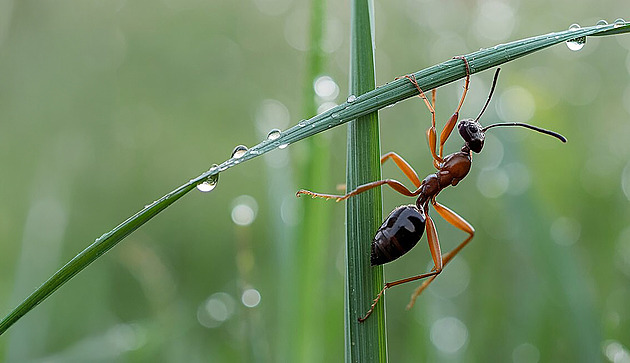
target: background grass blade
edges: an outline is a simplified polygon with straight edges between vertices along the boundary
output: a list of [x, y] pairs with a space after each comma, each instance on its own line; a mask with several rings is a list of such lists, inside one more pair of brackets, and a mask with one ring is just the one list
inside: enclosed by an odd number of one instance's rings
[[[329, 206], [324, 203], [313, 203], [303, 197], [300, 201], [302, 212], [296, 233], [298, 243], [295, 243], [295, 270], [286, 272], [293, 280], [293, 315], [291, 319], [292, 325], [288, 331], [287, 342], [294, 354], [288, 361], [311, 362], [322, 362], [326, 358], [318, 352], [326, 337], [319, 333], [325, 329], [328, 315], [321, 301], [328, 297], [326, 280], [329, 245], [330, 217]], [[326, 0], [311, 0], [309, 34], [307, 57], [307, 70], [304, 84], [303, 105], [303, 115], [316, 115], [319, 103], [314, 88], [314, 82], [325, 73], [325, 55], [323, 48]], [[307, 186], [314, 190], [329, 190], [328, 175], [330, 164], [330, 140], [324, 135], [316, 135], [305, 140], [296, 154], [302, 155], [296, 168], [299, 172], [296, 176], [300, 186]], [[301, 332], [297, 337], [291, 334], [297, 331]]]

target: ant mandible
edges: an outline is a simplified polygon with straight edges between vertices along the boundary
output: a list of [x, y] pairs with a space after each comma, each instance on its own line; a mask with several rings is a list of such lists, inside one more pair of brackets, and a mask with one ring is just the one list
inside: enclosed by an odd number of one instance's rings
[[[316, 193], [306, 190], [300, 190], [296, 193], [298, 197], [302, 194], [328, 199], [334, 199], [338, 202], [379, 186], [387, 185], [404, 196], [417, 197], [415, 205], [400, 206], [393, 210], [377, 231], [371, 246], [371, 266], [381, 265], [393, 261], [411, 250], [417, 244], [426, 228], [429, 249], [435, 266], [430, 272], [386, 283], [365, 315], [358, 318], [359, 322], [366, 320], [373, 311], [386, 289], [405, 283], [428, 278], [413, 293], [407, 309], [411, 308], [418, 297], [462, 248], [470, 242], [475, 232], [473, 226], [453, 211], [437, 202], [435, 197], [448, 186], [456, 186], [468, 173], [472, 164], [472, 152], [480, 153], [484, 145], [485, 133], [489, 128], [505, 126], [520, 126], [555, 137], [565, 143], [567, 139], [558, 133], [523, 123], [497, 123], [484, 127], [478, 122], [490, 101], [496, 85], [500, 68], [496, 70], [488, 99], [476, 119], [463, 119], [457, 124], [459, 113], [467, 93], [470, 80], [470, 70], [468, 62], [465, 57], [454, 57], [464, 61], [466, 72], [464, 90], [457, 108], [440, 133], [439, 149], [436, 153], [437, 138], [434, 107], [436, 90], [432, 89], [432, 102], [428, 100], [412, 74], [405, 76], [415, 87], [432, 115], [431, 127], [427, 131], [428, 144], [437, 172], [429, 175], [422, 182], [415, 171], [404, 159], [394, 152], [385, 153], [380, 159], [382, 163], [391, 158], [417, 189], [410, 190], [397, 180], [385, 179], [365, 184], [344, 195], [336, 195]], [[437, 233], [433, 220], [429, 215], [429, 202], [440, 216], [452, 225], [468, 234], [467, 238], [451, 251], [442, 255]], [[443, 157], [443, 148], [456, 124], [459, 132], [465, 143], [459, 151]]]

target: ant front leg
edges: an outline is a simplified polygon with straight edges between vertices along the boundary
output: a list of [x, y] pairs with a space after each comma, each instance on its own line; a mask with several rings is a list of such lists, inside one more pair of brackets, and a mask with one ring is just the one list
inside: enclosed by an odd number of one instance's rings
[[[404, 160], [401, 156], [394, 152], [389, 152], [382, 155], [380, 159], [380, 163], [383, 164], [388, 160], [391, 159], [398, 167], [410, 180], [416, 188], [419, 188], [421, 184], [421, 181], [418, 175], [408, 162]], [[344, 191], [346, 190], [346, 184], [341, 184], [337, 186], [337, 190]]]
[[410, 190], [397, 180], [389, 179], [385, 179], [361, 185], [352, 191], [344, 195], [337, 195], [317, 193], [302, 189], [297, 192], [295, 196], [299, 197], [302, 195], [309, 195], [314, 198], [335, 199], [337, 202], [348, 199], [350, 197], [357, 195], [366, 191], [382, 185], [387, 185], [399, 193], [409, 197], [417, 196], [420, 192], [420, 188], [413, 191]]
[[459, 112], [462, 106], [468, 90], [470, 81], [470, 68], [467, 59], [463, 56], [457, 56], [453, 59], [460, 59], [464, 61], [466, 72], [466, 77], [464, 85], [464, 90], [462, 95], [458, 106], [454, 113], [449, 120], [448, 120], [440, 134], [439, 156], [440, 158], [443, 156], [443, 152], [444, 144], [451, 134], [458, 120]]
[[397, 180], [390, 179], [386, 179], [365, 184], [359, 186], [354, 190], [344, 195], [335, 195], [331, 194], [317, 193], [302, 189], [297, 192], [295, 196], [299, 197], [304, 194], [309, 195], [314, 198], [334, 199], [338, 202], [385, 184], [389, 186], [397, 192], [406, 196], [417, 196], [420, 192], [421, 181], [413, 168], [400, 156], [394, 152], [390, 152], [381, 156], [380, 161], [382, 164], [389, 159], [393, 160], [400, 169], [412, 182], [416, 188], [414, 191], [410, 190]]
[[[443, 256], [442, 259], [443, 266], [449, 263], [457, 253], [458, 253], [471, 241], [474, 236], [475, 231], [472, 225], [453, 211], [437, 202], [433, 198], [431, 202], [436, 211], [449, 223], [459, 229], [465, 232], [469, 235], [465, 240], [452, 250]], [[407, 307], [408, 310], [413, 306], [417, 298], [429, 285], [434, 280], [437, 275], [434, 275], [415, 290]]]

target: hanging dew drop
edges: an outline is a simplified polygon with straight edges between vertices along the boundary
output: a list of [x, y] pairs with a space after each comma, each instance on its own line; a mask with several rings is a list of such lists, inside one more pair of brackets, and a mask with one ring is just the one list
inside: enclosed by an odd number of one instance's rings
[[573, 51], [578, 51], [582, 49], [586, 43], [586, 37], [584, 36], [567, 41], [566, 44], [569, 49]]
[[270, 140], [274, 140], [278, 139], [281, 135], [281, 131], [278, 129], [274, 129], [270, 130], [267, 136], [267, 139]]
[[[584, 46], [586, 42], [586, 37], [584, 36], [573, 39], [567, 41], [566, 44], [569, 49], [573, 51], [577, 51], [581, 50]], [[581, 28], [579, 24], [573, 24], [569, 27], [569, 31], [575, 31]]]
[[216, 182], [212, 183], [213, 182], [204, 181], [196, 186], [199, 191], [204, 192], [209, 192], [213, 190], [216, 186]]
[[241, 158], [248, 150], [249, 149], [245, 146], [243, 145], [239, 145], [235, 147], [231, 155], [232, 158]]
[[279, 149], [285, 149], [289, 144], [287, 143], [285, 143], [278, 146]]
[[[206, 179], [206, 180], [196, 186], [199, 191], [204, 192], [209, 192], [213, 190], [216, 186], [219, 178], [219, 174], [214, 174], [210, 176]], [[210, 170], [217, 167], [215, 163]]]

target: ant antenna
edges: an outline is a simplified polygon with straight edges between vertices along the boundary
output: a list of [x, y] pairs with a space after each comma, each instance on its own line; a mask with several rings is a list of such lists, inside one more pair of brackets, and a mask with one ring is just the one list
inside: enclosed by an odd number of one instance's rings
[[497, 68], [494, 77], [490, 92], [487, 100], [479, 115], [478, 115], [474, 121], [478, 121], [479, 119], [485, 111], [490, 101], [497, 83], [498, 76], [500, 69], [501, 68]]
[[513, 122], [508, 123], [498, 123], [487, 126], [482, 129], [482, 133], [489, 129], [494, 127], [509, 126], [519, 126], [523, 127], [545, 134], [552, 136], [558, 139], [564, 143], [568, 140], [565, 137], [558, 133], [553, 131], [548, 130], [535, 126], [523, 123]]
[[[482, 129], [482, 132], [494, 127], [511, 126], [519, 126], [527, 128], [544, 134], [552, 136], [556, 138], [564, 143], [568, 140], [564, 136], [556, 132], [548, 130], [528, 124], [515, 122], [509, 123], [498, 123], [487, 126]], [[490, 92], [487, 100], [485, 104], [480, 113], [474, 121], [478, 121], [488, 106], [496, 86], [500, 69], [501, 68], [497, 68], [494, 77]]]

